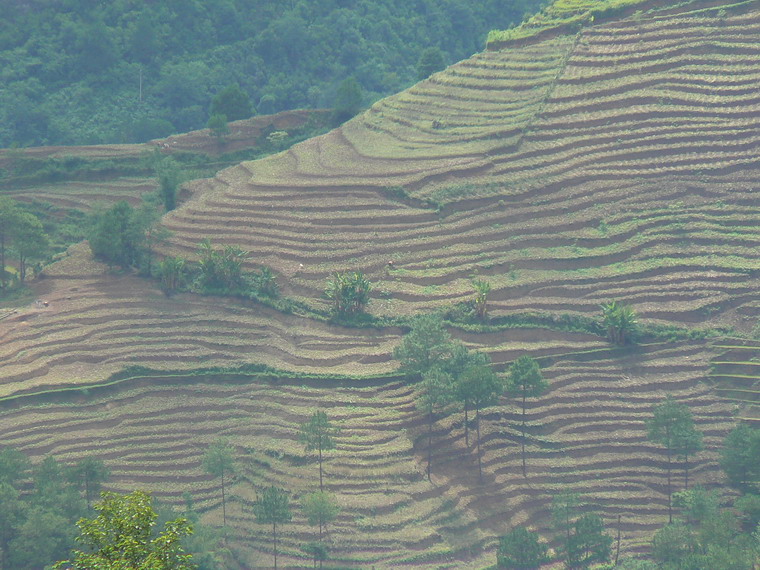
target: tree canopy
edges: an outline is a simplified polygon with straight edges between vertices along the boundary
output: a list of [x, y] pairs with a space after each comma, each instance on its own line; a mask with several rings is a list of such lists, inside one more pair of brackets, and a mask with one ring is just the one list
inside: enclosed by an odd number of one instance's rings
[[250, 116], [254, 106], [265, 112], [308, 107], [332, 107], [340, 83], [352, 75], [368, 103], [416, 82], [420, 55], [426, 48], [440, 50], [445, 64], [454, 62], [482, 49], [489, 29], [505, 29], [539, 7], [539, 0], [486, 0], [479, 2], [424, 0], [409, 3], [396, 0], [319, 1], [239, 0], [168, 2], [55, 2], [31, 0], [3, 3], [3, 17], [0, 21], [0, 83], [0, 147], [20, 145], [138, 142], [178, 132], [203, 128], [211, 114], [225, 114], [229, 121]]

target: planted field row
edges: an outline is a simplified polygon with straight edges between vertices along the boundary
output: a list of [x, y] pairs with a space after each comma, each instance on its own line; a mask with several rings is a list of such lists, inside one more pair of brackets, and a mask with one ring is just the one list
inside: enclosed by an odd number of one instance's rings
[[741, 418], [747, 421], [760, 422], [760, 341], [743, 339], [723, 339], [715, 343], [714, 349], [721, 352], [711, 363], [710, 378], [714, 385], [715, 393], [723, 399], [739, 406]]

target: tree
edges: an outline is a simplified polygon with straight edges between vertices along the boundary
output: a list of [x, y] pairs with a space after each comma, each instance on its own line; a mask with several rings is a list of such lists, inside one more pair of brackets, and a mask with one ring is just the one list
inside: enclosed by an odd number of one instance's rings
[[474, 302], [476, 316], [481, 320], [487, 320], [487, 305], [488, 295], [491, 289], [490, 283], [482, 280], [475, 280], [472, 282], [476, 291], [476, 295]]
[[693, 422], [688, 422], [676, 429], [674, 440], [676, 455], [684, 458], [684, 486], [687, 490], [689, 486], [689, 481], [688, 477], [689, 471], [689, 456], [702, 450], [703, 449], [702, 438], [702, 433], [694, 428]]
[[418, 80], [424, 80], [434, 73], [442, 70], [445, 68], [445, 64], [442, 52], [438, 47], [428, 47], [423, 50], [417, 63], [417, 74]]
[[319, 526], [319, 541], [310, 543], [312, 545], [319, 545], [321, 548], [313, 548], [311, 553], [314, 559], [315, 565], [318, 560], [322, 568], [322, 563], [327, 557], [327, 548], [322, 541], [324, 528], [335, 519], [340, 511], [340, 508], [333, 496], [326, 492], [319, 491], [305, 495], [302, 501], [302, 509], [310, 526]]
[[144, 251], [145, 239], [145, 223], [130, 204], [125, 201], [120, 201], [108, 209], [94, 214], [92, 227], [88, 237], [90, 247], [95, 257], [102, 259], [110, 265], [116, 264], [126, 268], [137, 265]]
[[355, 77], [351, 76], [342, 81], [337, 90], [333, 113], [333, 119], [335, 123], [340, 124], [355, 116], [361, 108], [363, 98], [361, 88]]
[[470, 351], [462, 344], [458, 342], [452, 342], [450, 345], [450, 354], [446, 360], [442, 362], [441, 367], [452, 376], [454, 381], [453, 388], [453, 398], [457, 401], [462, 403], [464, 414], [464, 426], [466, 446], [469, 448], [469, 410], [472, 404], [471, 397], [470, 388], [468, 384], [462, 382], [463, 374], [466, 370], [474, 366], [483, 365], [490, 365], [490, 359], [487, 354], [476, 351]]
[[363, 313], [370, 300], [369, 295], [372, 286], [368, 280], [361, 271], [347, 271], [345, 272], [336, 272], [328, 279], [325, 294], [332, 302], [332, 311], [335, 316], [342, 317], [350, 317]]
[[421, 391], [417, 402], [418, 408], [422, 410], [428, 416], [428, 432], [427, 477], [430, 482], [431, 479], [432, 447], [432, 432], [434, 420], [434, 416], [436, 409], [442, 408], [449, 404], [453, 398], [453, 380], [447, 372], [438, 368], [434, 368], [424, 373], [421, 385]]
[[19, 480], [24, 478], [30, 467], [30, 461], [22, 452], [10, 447], [5, 447], [0, 452], [0, 483], [5, 483], [15, 487]]
[[24, 282], [26, 275], [27, 264], [30, 259], [43, 257], [48, 247], [48, 238], [44, 231], [42, 224], [38, 218], [32, 214], [27, 212], [18, 212], [13, 223], [12, 234], [12, 246], [18, 258], [19, 264], [19, 281]]
[[277, 568], [277, 525], [286, 523], [290, 521], [292, 517], [289, 504], [289, 500], [287, 492], [280, 488], [272, 486], [264, 490], [264, 492], [257, 499], [253, 505], [253, 511], [259, 524], [272, 524], [274, 555], [274, 568]]
[[110, 471], [101, 460], [95, 459], [91, 457], [87, 457], [71, 467], [68, 474], [69, 480], [79, 488], [84, 490], [84, 494], [88, 509], [93, 499], [100, 490], [102, 483], [108, 480], [110, 476]]
[[4, 481], [0, 481], [0, 567], [5, 568], [9, 567], [6, 560], [9, 549], [10, 542], [17, 536], [19, 526], [22, 525], [25, 519], [25, 507], [21, 500], [19, 492], [10, 484]]
[[306, 544], [302, 549], [314, 560], [313, 566], [316, 567], [318, 561], [321, 569], [323, 563], [328, 557], [328, 551], [327, 547], [324, 543], [312, 541]]
[[74, 533], [69, 524], [69, 520], [57, 512], [33, 505], [26, 513], [26, 520], [18, 527], [16, 535], [8, 546], [8, 567], [17, 570], [34, 570], [45, 567], [53, 561], [65, 556], [74, 538]]
[[631, 308], [614, 300], [609, 303], [602, 305], [603, 326], [607, 329], [608, 337], [610, 341], [617, 345], [622, 346], [629, 342], [633, 342], [638, 331], [637, 317], [635, 311]]
[[536, 569], [548, 560], [546, 544], [542, 543], [537, 532], [529, 530], [523, 527], [517, 527], [500, 539], [497, 555], [497, 567], [508, 569]]
[[234, 448], [227, 443], [224, 439], [219, 439], [210, 445], [203, 457], [202, 464], [205, 471], [215, 477], [222, 479], [220, 484], [223, 510], [223, 526], [226, 527], [226, 511], [225, 488], [225, 476], [232, 473], [234, 469]]
[[209, 239], [205, 239], [199, 245], [198, 251], [200, 258], [198, 263], [200, 272], [197, 285], [204, 292], [216, 292], [220, 290], [228, 292], [243, 285], [242, 266], [248, 256], [248, 252], [236, 246], [227, 245], [220, 251], [213, 248]]
[[249, 97], [237, 84], [232, 84], [227, 86], [216, 94], [212, 100], [210, 110], [210, 116], [225, 116], [225, 125], [227, 120], [232, 121], [249, 118], [255, 113]]
[[476, 437], [478, 464], [479, 481], [482, 482], [482, 462], [480, 444], [480, 410], [497, 402], [504, 390], [504, 385], [502, 381], [493, 371], [489, 365], [481, 364], [467, 368], [462, 375], [459, 381], [463, 385], [461, 389], [469, 394], [469, 398], [476, 412]]
[[190, 570], [194, 567], [190, 555], [184, 553], [180, 543], [182, 538], [192, 533], [192, 528], [184, 518], [178, 518], [165, 524], [164, 530], [152, 539], [153, 528], [158, 514], [152, 508], [150, 495], [140, 490], [123, 496], [109, 492], [101, 493], [101, 501], [94, 506], [99, 515], [92, 519], [83, 518], [76, 524], [81, 533], [76, 539], [85, 549], [72, 551], [72, 559], [59, 562], [55, 565], [56, 569], [71, 568], [75, 570], [129, 570]]
[[604, 562], [610, 558], [612, 538], [604, 532], [604, 526], [602, 520], [597, 514], [588, 513], [583, 515], [575, 522], [575, 533], [571, 536], [567, 553], [567, 563], [570, 568], [586, 567], [595, 562]]
[[159, 271], [162, 287], [167, 296], [181, 287], [185, 276], [185, 270], [186, 260], [180, 257], [166, 257], [159, 263]]
[[552, 498], [552, 520], [555, 530], [564, 534], [564, 544], [563, 546], [565, 554], [569, 551], [571, 538], [571, 532], [575, 523], [577, 510], [580, 505], [580, 496], [576, 493], [563, 492]]
[[526, 477], [526, 462], [525, 451], [526, 429], [526, 397], [538, 397], [548, 389], [548, 384], [544, 379], [541, 373], [538, 363], [531, 357], [527, 355], [522, 355], [510, 366], [507, 388], [509, 394], [521, 397], [522, 405], [521, 441], [522, 463], [523, 476]]
[[179, 165], [176, 160], [171, 157], [166, 157], [156, 163], [155, 170], [162, 202], [166, 213], [176, 208], [177, 191], [178, 187], [182, 182], [182, 172]]
[[669, 394], [665, 401], [655, 407], [653, 417], [647, 421], [648, 437], [650, 441], [663, 445], [667, 452], [667, 485], [669, 522], [672, 522], [672, 483], [671, 479], [672, 455], [678, 453], [680, 437], [694, 428], [691, 414], [686, 405], [677, 403]]
[[325, 412], [319, 410], [314, 412], [309, 421], [301, 425], [300, 434], [300, 441], [304, 444], [306, 452], [318, 451], [319, 469], [320, 491], [323, 491], [323, 475], [322, 464], [324, 451], [335, 449], [335, 438], [339, 435], [340, 430], [337, 426], [333, 426]]
[[419, 315], [413, 319], [410, 331], [404, 336], [400, 345], [394, 349], [393, 357], [401, 362], [401, 370], [410, 375], [422, 375], [437, 365], [441, 364], [452, 356], [453, 346], [450, 335], [443, 326], [443, 317], [438, 314]]
[[224, 141], [224, 136], [230, 133], [230, 131], [226, 115], [220, 114], [214, 114], [208, 119], [207, 126], [211, 133], [220, 143]]
[[752, 427], [745, 423], [739, 423], [726, 437], [721, 455], [720, 464], [727, 476], [730, 485], [744, 492], [760, 488], [760, 429]]

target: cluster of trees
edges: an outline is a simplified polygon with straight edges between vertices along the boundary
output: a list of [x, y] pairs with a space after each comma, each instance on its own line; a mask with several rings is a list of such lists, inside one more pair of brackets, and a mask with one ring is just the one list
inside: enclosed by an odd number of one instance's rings
[[[42, 224], [36, 216], [21, 209], [16, 201], [10, 198], [0, 196], [0, 290], [4, 289], [14, 282], [23, 283], [26, 277], [29, 261], [44, 259], [48, 251], [49, 241]], [[17, 273], [9, 272], [8, 263], [12, 256], [17, 262]]]
[[[335, 520], [341, 510], [334, 496], [324, 489], [324, 481], [323, 466], [324, 452], [335, 449], [337, 437], [340, 433], [340, 428], [332, 423], [324, 411], [318, 410], [300, 427], [299, 438], [307, 453], [316, 452], [319, 466], [319, 490], [304, 495], [301, 499], [301, 509], [310, 526], [318, 526], [318, 539], [304, 545], [305, 552], [322, 566], [322, 562], [328, 558], [328, 547], [324, 540], [324, 533], [328, 524]], [[276, 486], [271, 486], [261, 490], [252, 508], [257, 521], [261, 524], [272, 526], [274, 567], [277, 568], [278, 541], [277, 534], [278, 525], [289, 523], [292, 518], [290, 495], [286, 490]], [[235, 449], [223, 439], [219, 439], [210, 445], [203, 457], [202, 464], [208, 473], [220, 479], [220, 487], [223, 517], [223, 525], [226, 526], [226, 500], [225, 479], [229, 479], [236, 472]]]
[[[203, 128], [213, 115], [225, 115], [227, 120], [285, 109], [332, 106], [340, 83], [352, 75], [368, 101], [395, 92], [449, 62], [457, 61], [481, 49], [488, 30], [508, 27], [539, 7], [539, 0], [488, 0], [474, 4], [458, 0], [420, 0], [412, 3], [395, 0], [247, 1], [237, 0], [170, 2], [31, 1], [5, 3], [0, 27], [0, 146], [121, 142], [139, 142], [177, 132]], [[241, 107], [218, 104], [228, 90], [237, 90], [244, 95]], [[227, 111], [244, 108], [242, 115]]]
[[[722, 508], [718, 493], [699, 487], [688, 489], [688, 457], [701, 449], [701, 435], [695, 428], [691, 414], [687, 407], [668, 397], [655, 407], [647, 423], [650, 440], [665, 446], [667, 453], [668, 506], [669, 523], [655, 533], [652, 542], [652, 560], [633, 559], [615, 560], [613, 566], [629, 570], [714, 570], [718, 568], [734, 570], [753, 570], [760, 558], [760, 430], [741, 423], [727, 435], [719, 461], [730, 483], [741, 495], [732, 499], [731, 508]], [[582, 513], [580, 496], [576, 494], [561, 494], [553, 500], [552, 515], [558, 548], [553, 557], [548, 555], [548, 546], [536, 531], [522, 527], [516, 527], [501, 539], [497, 553], [498, 568], [521, 569], [537, 568], [551, 560], [564, 559], [568, 568], [583, 567], [610, 559], [612, 538], [605, 533], [601, 517], [591, 512]], [[684, 458], [684, 489], [678, 492], [672, 491], [671, 462], [673, 456]], [[673, 516], [673, 507], [680, 510], [680, 515]]]
[[523, 355], [513, 363], [506, 378], [502, 378], [493, 371], [489, 357], [484, 353], [468, 350], [462, 343], [452, 340], [444, 326], [442, 315], [430, 314], [416, 317], [409, 332], [394, 351], [394, 357], [401, 362], [401, 370], [413, 378], [421, 378], [418, 407], [426, 413], [428, 421], [428, 438], [427, 477], [431, 477], [433, 427], [437, 413], [450, 411], [454, 406], [460, 406], [464, 413], [465, 444], [469, 450], [469, 412], [474, 409], [476, 434], [475, 440], [479, 479], [482, 480], [482, 466], [480, 444], [480, 411], [485, 407], [495, 404], [505, 392], [520, 399], [522, 408], [521, 439], [523, 474], [526, 475], [526, 398], [539, 396], [548, 389], [548, 383], [544, 380], [537, 362], [529, 356]]
[[50, 455], [33, 467], [24, 454], [12, 448], [4, 448], [0, 453], [0, 567], [20, 570], [41, 568], [65, 556], [74, 543], [74, 523], [88, 512], [91, 501], [97, 497], [101, 484], [109, 478], [108, 470], [101, 461], [93, 458], [86, 458], [73, 465], [61, 465]]

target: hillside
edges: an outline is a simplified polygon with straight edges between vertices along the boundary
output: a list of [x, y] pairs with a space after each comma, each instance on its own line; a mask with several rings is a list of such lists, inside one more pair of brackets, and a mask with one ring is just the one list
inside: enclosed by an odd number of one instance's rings
[[[111, 272], [91, 258], [86, 244], [75, 245], [32, 286], [41, 302], [0, 312], [0, 370], [5, 410], [0, 419], [4, 440], [36, 459], [49, 452], [73, 460], [98, 450], [114, 473], [114, 489], [146, 487], [178, 506], [185, 491], [192, 492], [208, 523], [221, 522], [217, 483], [200, 468], [207, 444], [223, 434], [236, 447], [240, 467], [230, 490], [231, 543], [244, 550], [248, 566], [269, 564], [271, 544], [250, 510], [257, 489], [270, 484], [286, 485], [297, 498], [314, 488], [315, 463], [304, 459], [297, 427], [321, 407], [343, 426], [337, 446], [325, 462], [326, 482], [344, 509], [330, 531], [332, 554], [347, 566], [480, 568], [494, 563], [497, 538], [515, 525], [527, 524], [548, 535], [551, 497], [564, 490], [589, 491], [586, 500], [612, 530], [621, 516], [622, 555], [647, 551], [652, 532], [667, 521], [663, 450], [647, 441], [645, 421], [667, 393], [689, 406], [706, 441], [688, 478], [711, 488], [725, 483], [717, 462], [720, 443], [738, 417], [760, 422], [757, 333], [760, 310], [756, 292], [760, 283], [758, 129], [760, 118], [760, 9], [752, 3], [687, 2], [680, 9], [644, 2], [633, 12], [590, 21], [570, 34], [566, 28], [509, 39], [375, 105], [338, 129], [261, 160], [247, 161], [187, 186], [181, 205], [162, 220], [173, 233], [161, 253], [196, 258], [197, 244], [205, 238], [251, 251], [250, 269], [266, 264], [276, 272], [283, 294], [314, 311], [287, 315], [258, 304], [184, 293], [167, 298], [153, 281]], [[528, 407], [530, 451], [527, 480], [521, 474], [517, 406], [505, 398], [483, 412], [484, 483], [478, 484], [475, 450], [465, 446], [462, 413], [452, 413], [435, 423], [433, 482], [425, 480], [426, 425], [414, 402], [418, 387], [403, 382], [391, 353], [405, 331], [399, 326], [344, 328], [314, 317], [328, 307], [323, 292], [328, 275], [344, 268], [364, 271], [374, 285], [370, 313], [388, 319], [453, 307], [474, 297], [472, 278], [489, 281], [491, 328], [451, 326], [452, 336], [491, 355], [498, 372], [525, 352], [538, 358], [551, 389]], [[601, 336], [566, 325], [598, 318], [600, 304], [614, 299], [632, 305], [647, 326], [677, 326], [670, 340], [660, 334], [631, 349], [614, 348]], [[314, 535], [299, 514], [282, 532], [283, 563], [309, 565], [300, 547]], [[82, 180], [39, 191], [82, 203]]]

